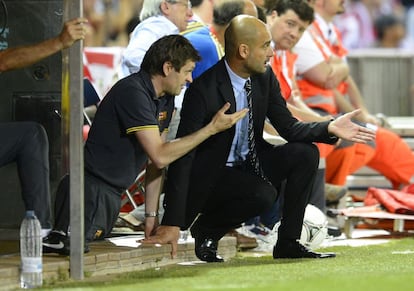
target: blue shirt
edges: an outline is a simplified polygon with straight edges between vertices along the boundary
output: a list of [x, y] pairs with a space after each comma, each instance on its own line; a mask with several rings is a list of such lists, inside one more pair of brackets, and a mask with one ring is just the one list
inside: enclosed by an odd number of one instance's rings
[[[233, 162], [243, 161], [245, 160], [249, 150], [248, 147], [248, 113], [244, 118], [238, 121], [235, 126], [235, 135], [233, 139], [232, 144], [227, 162], [227, 165], [231, 166]], [[230, 78], [236, 102], [236, 110], [238, 111], [244, 108], [248, 107], [246, 91], [244, 89], [245, 84], [247, 79], [242, 78], [233, 72], [226, 62], [225, 63]]]
[[[193, 71], [192, 76], [193, 80], [200, 76], [205, 71], [211, 67], [219, 61], [224, 55], [224, 51], [221, 45], [217, 39], [208, 27], [208, 26], [198, 21], [191, 21], [188, 25], [186, 30], [182, 33], [191, 43], [198, 52], [201, 57], [201, 60], [197, 62]], [[175, 104], [176, 108], [181, 108], [185, 89], [175, 98]]]
[[191, 43], [198, 52], [201, 57], [201, 61], [197, 62], [192, 74], [193, 79], [194, 79], [201, 75], [205, 71], [215, 64], [224, 56], [224, 52], [220, 44], [214, 35], [212, 34], [207, 26], [203, 26], [196, 30], [183, 34]]

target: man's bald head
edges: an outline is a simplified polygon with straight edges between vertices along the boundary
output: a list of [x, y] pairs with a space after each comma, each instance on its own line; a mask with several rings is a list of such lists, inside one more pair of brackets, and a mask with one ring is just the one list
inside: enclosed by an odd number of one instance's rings
[[240, 44], [245, 44], [249, 46], [253, 45], [257, 37], [260, 32], [266, 31], [266, 25], [262, 21], [255, 17], [247, 15], [240, 15], [233, 18], [225, 32], [225, 52], [226, 56], [234, 56], [237, 52], [237, 50]]
[[243, 78], [248, 78], [250, 75], [258, 73], [264, 73], [268, 67], [268, 62], [273, 53], [271, 46], [271, 35], [265, 23], [258, 19], [258, 18], [247, 15], [239, 15], [232, 19], [225, 33], [225, 57], [228, 64], [233, 71], [234, 72]]

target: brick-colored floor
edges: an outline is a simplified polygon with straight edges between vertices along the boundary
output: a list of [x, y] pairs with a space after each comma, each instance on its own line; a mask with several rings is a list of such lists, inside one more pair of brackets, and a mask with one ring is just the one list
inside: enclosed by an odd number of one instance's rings
[[[171, 260], [170, 253], [171, 249], [170, 245], [166, 245], [158, 247], [152, 246], [141, 246], [137, 248], [115, 246], [112, 242], [105, 241], [95, 242], [90, 245], [90, 252], [84, 255], [84, 267], [85, 277], [102, 276], [102, 275], [120, 273], [140, 270], [174, 264], [181, 262], [198, 260], [194, 254], [194, 244], [191, 242], [183, 244], [179, 244], [178, 249], [177, 258]], [[15, 240], [0, 241], [0, 248], [2, 251], [0, 257], [0, 290], [11, 290], [19, 288], [19, 275], [20, 257], [18, 251], [18, 241]], [[70, 277], [69, 270], [69, 257], [60, 256], [52, 254], [45, 254], [43, 257], [43, 278], [45, 282], [55, 280], [66, 280]], [[218, 252], [226, 259], [236, 256], [236, 238], [227, 236], [220, 240]]]

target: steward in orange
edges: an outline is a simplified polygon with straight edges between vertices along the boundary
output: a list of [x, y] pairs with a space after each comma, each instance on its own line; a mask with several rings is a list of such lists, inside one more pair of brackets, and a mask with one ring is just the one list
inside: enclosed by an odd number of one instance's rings
[[[345, 72], [348, 66], [346, 60], [347, 50], [343, 47], [340, 33], [332, 23], [332, 19], [336, 14], [344, 12], [343, 2], [339, 0], [316, 0], [314, 4], [315, 20], [308, 29], [309, 38], [302, 38], [294, 49], [298, 56], [297, 67], [298, 71], [297, 84], [307, 105], [315, 110], [326, 114], [335, 115], [348, 112], [357, 108], [361, 108], [362, 112], [357, 121], [363, 124], [370, 124], [377, 127], [375, 147], [361, 144], [356, 145], [355, 158], [351, 160], [339, 157], [331, 156], [327, 157], [327, 168], [336, 167], [339, 163], [352, 161], [349, 168], [351, 173], [366, 164], [382, 174], [389, 179], [395, 189], [408, 183], [414, 174], [414, 156], [409, 147], [399, 136], [379, 126], [377, 119], [368, 112], [358, 89], [352, 77], [345, 74], [339, 79], [340, 83], [336, 86], [339, 71]], [[323, 69], [319, 63], [315, 63], [318, 58], [323, 60], [324, 65], [332, 65], [333, 69], [325, 74], [325, 81], [320, 81]], [[327, 181], [334, 183], [340, 183], [345, 181], [335, 181], [327, 174]]]
[[[295, 65], [296, 55], [290, 51], [304, 33], [306, 29], [314, 20], [314, 14], [313, 9], [301, 0], [276, 0], [272, 1], [268, 1], [266, 6], [267, 12], [267, 23], [272, 36], [272, 43], [274, 51], [274, 55], [270, 60], [270, 64], [279, 82], [280, 89], [283, 96], [287, 102], [287, 106], [290, 112], [297, 118], [306, 122], [325, 121], [333, 118], [327, 115], [323, 116], [310, 109], [300, 98], [300, 93], [297, 89], [295, 78]], [[335, 146], [319, 143], [317, 143], [320, 154], [320, 159], [318, 171], [310, 198], [309, 202], [324, 211], [326, 206], [325, 173], [326, 168], [325, 157], [334, 150]], [[266, 127], [266, 132], [272, 134], [277, 134], [273, 128]], [[334, 190], [343, 191], [343, 187]], [[343, 171], [348, 173], [347, 168]]]

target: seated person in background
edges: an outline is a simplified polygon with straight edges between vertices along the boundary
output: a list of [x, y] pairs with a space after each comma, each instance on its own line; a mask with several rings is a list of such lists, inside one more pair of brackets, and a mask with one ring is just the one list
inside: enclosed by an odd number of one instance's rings
[[162, 0], [144, 0], [142, 8], [139, 17], [140, 22], [129, 35], [130, 37], [128, 45], [123, 52], [122, 59], [120, 76], [125, 77], [140, 70], [141, 63], [146, 52], [152, 43], [165, 35], [176, 34], [186, 29], [188, 22], [192, 15], [192, 11], [188, 1]]
[[[377, 171], [386, 177], [395, 189], [399, 189], [403, 186], [408, 184], [414, 176], [414, 156], [409, 146], [396, 134], [380, 126], [380, 120], [369, 112], [362, 95], [352, 76], [348, 73], [339, 78], [333, 77], [335, 72], [331, 65], [335, 64], [337, 68], [341, 68], [349, 71], [347, 60], [348, 51], [344, 47], [342, 43], [342, 36], [332, 21], [335, 16], [345, 11], [343, 1], [334, 1], [314, 0], [313, 6], [315, 13], [315, 19], [308, 29], [308, 37], [303, 36], [295, 46], [293, 50], [298, 56], [296, 61], [297, 75], [297, 83], [304, 101], [307, 105], [317, 112], [334, 116], [360, 109], [362, 113], [355, 117], [356, 122], [376, 129], [376, 138], [372, 143], [364, 145], [356, 144], [353, 159], [329, 155], [327, 159], [327, 173], [326, 180], [330, 183], [338, 185], [345, 185], [346, 175], [329, 176], [329, 170], [337, 167], [337, 164], [350, 163], [348, 173], [353, 173], [363, 166], [367, 166]], [[336, 78], [340, 83], [332, 86]], [[346, 144], [342, 142], [340, 146], [344, 148]]]
[[[0, 167], [13, 162], [17, 163], [18, 170], [22, 191], [22, 196], [26, 210], [34, 210], [41, 224], [42, 230], [42, 236], [46, 236], [51, 227], [50, 191], [49, 180], [49, 148], [47, 136], [45, 130], [40, 124], [33, 122], [2, 122], [0, 125], [0, 135], [2, 138], [0, 144]], [[60, 34], [55, 37], [36, 44], [10, 48], [0, 51], [0, 72], [4, 72], [29, 66], [62, 50], [69, 47], [78, 40], [85, 38], [85, 30], [84, 25], [87, 19], [77, 18], [66, 22]]]
[[376, 42], [375, 47], [380, 48], [399, 48], [402, 46], [402, 42], [405, 37], [406, 33], [404, 23], [397, 17], [393, 15], [381, 15], [375, 20], [374, 25], [377, 37], [377, 41]]
[[[374, 138], [374, 133], [351, 122], [351, 120], [360, 111], [355, 111], [332, 121], [305, 123], [299, 121], [291, 115], [281, 94], [277, 80], [271, 69], [267, 64], [273, 53], [271, 46], [271, 35], [265, 24], [255, 17], [240, 14], [231, 21], [225, 33], [225, 57], [198, 78], [190, 85], [185, 94], [177, 137], [186, 136], [204, 127], [215, 112], [225, 104], [230, 103], [229, 113], [244, 108], [249, 108], [249, 114], [233, 127], [207, 139], [195, 150], [191, 151], [169, 166], [165, 195], [165, 210], [162, 224], [157, 230], [155, 235], [143, 241], [147, 243], [172, 243], [173, 254], [177, 247], [177, 241], [172, 237], [178, 237], [180, 229], [190, 229], [195, 241], [195, 254], [200, 260], [208, 262], [222, 262], [223, 260], [217, 253], [218, 241], [230, 230], [243, 222], [268, 210], [274, 202], [278, 194], [276, 189], [282, 181], [286, 180], [286, 189], [283, 193], [284, 197], [283, 214], [276, 244], [273, 251], [273, 258], [322, 258], [335, 257], [334, 253], [318, 253], [310, 251], [298, 242], [301, 232], [304, 213], [318, 166], [319, 154], [314, 142], [335, 143], [339, 137], [358, 142], [365, 142]], [[273, 146], [265, 142], [262, 136], [264, 124], [266, 117], [288, 143], [277, 146]]]
[[[225, 104], [219, 109], [206, 126], [188, 136], [168, 142], [164, 141], [174, 104], [174, 98], [188, 82], [192, 81], [191, 74], [199, 55], [187, 39], [179, 35], [170, 35], [157, 40], [145, 54], [140, 71], [120, 80], [113, 86], [99, 105], [85, 145], [85, 176], [84, 180], [85, 192], [85, 238], [87, 242], [97, 239], [102, 239], [110, 233], [119, 214], [122, 192], [133, 183], [139, 172], [146, 164], [146, 206], [145, 233], [148, 237], [158, 225], [158, 201], [162, 185], [164, 168], [170, 163], [194, 148], [209, 137], [232, 126], [248, 112], [244, 109], [232, 114], [225, 114], [230, 104]], [[55, 224], [53, 229], [43, 242], [43, 251], [69, 255], [69, 239], [67, 235], [70, 220], [69, 201], [69, 179], [66, 175], [60, 184], [56, 195]], [[87, 244], [84, 251], [88, 251]]]
[[[296, 85], [295, 72], [295, 65], [296, 55], [290, 51], [299, 40], [308, 26], [313, 22], [314, 16], [313, 10], [304, 0], [267, 0], [266, 5], [268, 13], [267, 22], [272, 35], [274, 54], [270, 61], [271, 66], [279, 82], [282, 96], [286, 99], [288, 108], [295, 117], [306, 122], [311, 122], [326, 121], [332, 119], [332, 116], [326, 115], [321, 115], [311, 109], [301, 100], [300, 93]], [[325, 184], [325, 158], [335, 149], [335, 145], [329, 145], [321, 143], [317, 143], [320, 155], [319, 167], [309, 202], [317, 207], [324, 213], [326, 209], [326, 201], [338, 201], [346, 192], [346, 188], [335, 185]], [[343, 171], [334, 171], [340, 173]]]

